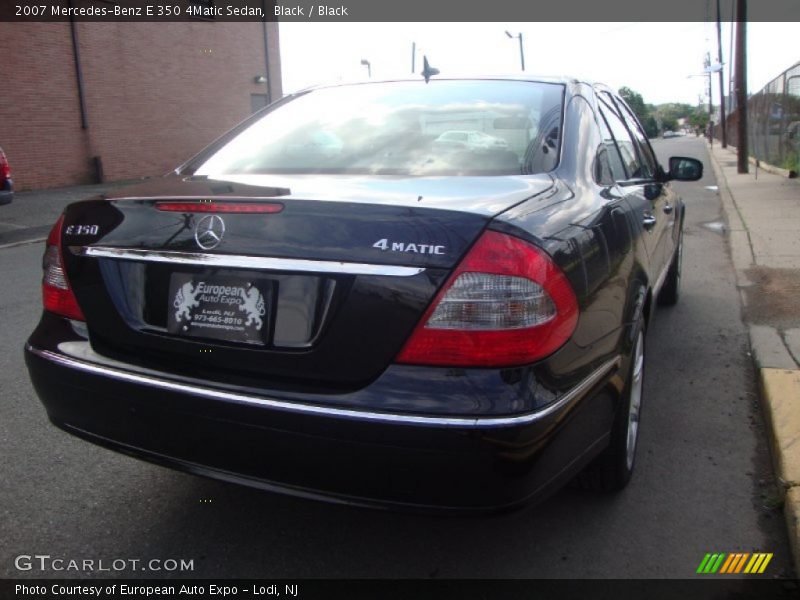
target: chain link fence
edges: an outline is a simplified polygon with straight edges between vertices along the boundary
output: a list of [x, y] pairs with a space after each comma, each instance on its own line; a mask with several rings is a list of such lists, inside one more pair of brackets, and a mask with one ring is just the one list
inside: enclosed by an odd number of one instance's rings
[[[791, 171], [795, 177], [800, 171], [800, 61], [767, 84], [763, 89], [749, 98], [747, 105], [749, 154], [758, 160]], [[737, 132], [739, 108], [727, 116], [727, 131], [729, 144], [738, 147]], [[722, 136], [718, 124], [715, 128], [715, 136], [718, 140]]]

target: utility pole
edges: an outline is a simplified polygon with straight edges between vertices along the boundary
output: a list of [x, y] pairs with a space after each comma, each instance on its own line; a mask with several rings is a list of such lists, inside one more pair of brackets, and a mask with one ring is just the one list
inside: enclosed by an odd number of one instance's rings
[[735, 4], [736, 0], [731, 0], [731, 21], [730, 26], [729, 55], [728, 85], [730, 105], [731, 110], [733, 110], [735, 106], [734, 93], [734, 75], [733, 71], [734, 57], [734, 39], [735, 29], [734, 25], [735, 19]]
[[708, 112], [709, 116], [708, 137], [709, 144], [713, 146], [714, 131], [713, 110], [712, 81], [710, 53], [707, 52], [706, 57], [704, 62], [706, 71], [708, 76]]
[[737, 128], [737, 173], [742, 174], [749, 173], [749, 158], [747, 88], [746, 47], [746, 25], [747, 13], [746, 0], [737, 0], [736, 21], [736, 47], [735, 70], [735, 83], [736, 101], [738, 113]]
[[708, 74], [708, 103], [709, 117], [713, 119], [713, 110], [712, 79], [712, 75], [710, 70], [711, 64], [710, 54], [707, 52], [706, 61], [706, 69], [709, 69]]
[[722, 148], [727, 148], [727, 142], [726, 109], [725, 99], [723, 57], [722, 51], [721, 30], [721, 17], [720, 0], [717, 0], [716, 4], [717, 14], [717, 27], [718, 49], [719, 77], [720, 99], [720, 108], [721, 144]]

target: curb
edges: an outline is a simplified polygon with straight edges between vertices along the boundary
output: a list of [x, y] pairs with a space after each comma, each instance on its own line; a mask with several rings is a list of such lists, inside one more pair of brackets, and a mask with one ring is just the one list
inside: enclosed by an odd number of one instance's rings
[[[766, 172], [791, 179], [797, 177], [796, 171], [779, 167], [763, 161], [753, 156], [748, 156], [749, 163]], [[735, 154], [738, 152], [736, 147], [728, 144], [726, 148]], [[719, 143], [722, 143], [717, 138], [713, 138]]]
[[[753, 363], [758, 375], [761, 403], [765, 419], [775, 474], [784, 500], [783, 507], [789, 541], [794, 561], [795, 574], [800, 574], [800, 369], [783, 367], [795, 366], [779, 334], [770, 328], [747, 325]], [[726, 178], [713, 152], [709, 147], [709, 156], [716, 177], [723, 209], [730, 228], [729, 242], [737, 283], [740, 290], [749, 283], [744, 272], [750, 264], [754, 263], [747, 225], [742, 219]], [[788, 361], [777, 361], [775, 357], [782, 357], [785, 352]], [[743, 307], [746, 299], [742, 292], [741, 297]]]
[[770, 436], [770, 445], [777, 478], [784, 495], [784, 511], [790, 543], [794, 559], [795, 572], [800, 573], [800, 370], [793, 370], [761, 368], [759, 375], [762, 402]]
[[790, 179], [795, 178], [790, 170], [775, 166], [760, 160], [753, 157], [749, 157], [750, 164], [754, 165], [756, 168], [772, 174], [778, 175]]
[[787, 491], [784, 503], [784, 511], [790, 543], [794, 556], [794, 560], [795, 574], [800, 567], [800, 560], [798, 560], [797, 544], [800, 537], [800, 488], [794, 487]]
[[[730, 190], [727, 179], [714, 154], [713, 150], [709, 147], [708, 152], [713, 172], [716, 180], [724, 217], [727, 223], [729, 232], [729, 247], [734, 265], [737, 286], [740, 290], [750, 284], [744, 271], [756, 263], [753, 252], [749, 229], [742, 216]], [[740, 298], [744, 306], [746, 298], [743, 293]]]
[[772, 452], [779, 483], [785, 491], [800, 486], [800, 452], [797, 447], [800, 440], [800, 370], [761, 368], [760, 373], [760, 384], [764, 405], [765, 415], [772, 431]]

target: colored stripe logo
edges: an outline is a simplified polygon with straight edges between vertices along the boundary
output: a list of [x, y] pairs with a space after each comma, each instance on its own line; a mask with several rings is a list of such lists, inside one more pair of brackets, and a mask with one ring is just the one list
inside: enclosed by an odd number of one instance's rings
[[701, 574], [737, 574], [741, 573], [750, 574], [762, 574], [773, 557], [773, 553], [707, 553], [698, 567], [696, 573]]

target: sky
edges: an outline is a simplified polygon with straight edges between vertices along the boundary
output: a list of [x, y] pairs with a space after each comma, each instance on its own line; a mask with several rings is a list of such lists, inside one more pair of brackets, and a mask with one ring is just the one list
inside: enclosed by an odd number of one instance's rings
[[[695, 105], [700, 101], [707, 103], [707, 76], [702, 76], [706, 51], [711, 53], [712, 63], [717, 63], [717, 40], [715, 23], [700, 22], [656, 23], [318, 23], [281, 22], [280, 29], [283, 92], [288, 93], [314, 84], [367, 79], [367, 67], [360, 64], [362, 59], [369, 60], [373, 78], [411, 77], [412, 42], [417, 46], [416, 73], [421, 70], [423, 53], [443, 75], [474, 74], [500, 75], [520, 72], [519, 39], [509, 39], [504, 32], [523, 35], [526, 75], [567, 75], [605, 83], [616, 89], [626, 86], [640, 93], [647, 103], [683, 102]], [[748, 88], [755, 93], [772, 79], [800, 60], [800, 34], [797, 23], [748, 23]], [[724, 74], [727, 87], [732, 24], [723, 23], [722, 37]], [[714, 104], [719, 100], [718, 77], [713, 75]]]

